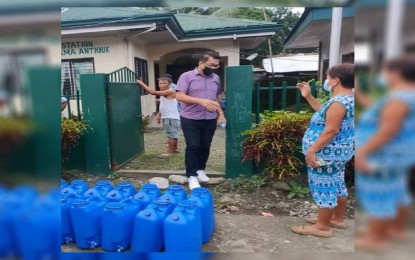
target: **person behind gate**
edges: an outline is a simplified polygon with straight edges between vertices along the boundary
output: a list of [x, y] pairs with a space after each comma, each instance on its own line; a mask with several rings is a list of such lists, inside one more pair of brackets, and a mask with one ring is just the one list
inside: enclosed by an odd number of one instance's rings
[[180, 125], [180, 116], [178, 110], [178, 103], [176, 97], [176, 92], [171, 88], [172, 80], [168, 77], [159, 77], [159, 83], [160, 91], [157, 91], [149, 87], [141, 80], [137, 80], [137, 83], [148, 92], [153, 95], [160, 95], [160, 111], [157, 117], [157, 122], [160, 124], [162, 121], [168, 140], [168, 147], [165, 153], [160, 154], [160, 157], [167, 157], [178, 151], [178, 140]]
[[209, 182], [209, 177], [204, 173], [209, 156], [211, 143], [217, 126], [217, 122], [227, 122], [220, 105], [218, 97], [222, 92], [221, 81], [219, 76], [213, 72], [220, 67], [219, 62], [219, 55], [215, 52], [207, 52], [200, 56], [197, 67], [193, 70], [183, 73], [180, 77], [177, 83], [176, 96], [178, 101], [182, 103], [180, 112], [182, 128], [186, 144], [185, 160], [186, 174], [188, 178], [189, 186], [191, 190], [200, 186], [199, 181], [204, 182]]

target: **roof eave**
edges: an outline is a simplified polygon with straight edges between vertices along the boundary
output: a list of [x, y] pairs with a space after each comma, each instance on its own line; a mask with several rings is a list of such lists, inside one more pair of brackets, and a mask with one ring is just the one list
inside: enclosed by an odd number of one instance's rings
[[[331, 11], [332, 8], [306, 8], [299, 20], [284, 41], [283, 46], [284, 44], [284, 48], [288, 48], [287, 46], [291, 44], [295, 39], [312, 21], [321, 20], [328, 20], [332, 18], [326, 13], [322, 13], [329, 10]], [[344, 18], [354, 17], [354, 9], [351, 7], [344, 7], [342, 13]], [[311, 46], [309, 47], [313, 47], [315, 46]]]

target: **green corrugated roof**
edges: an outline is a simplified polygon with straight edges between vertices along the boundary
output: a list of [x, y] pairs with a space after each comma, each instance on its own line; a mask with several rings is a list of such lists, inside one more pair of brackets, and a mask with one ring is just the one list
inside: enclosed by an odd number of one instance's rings
[[62, 9], [67, 9], [61, 15], [62, 24], [73, 22], [82, 22], [103, 21], [126, 19], [131, 18], [148, 16], [152, 15], [161, 14], [168, 14], [167, 12], [163, 12], [154, 10], [133, 8], [127, 7], [128, 8], [116, 7], [109, 8], [95, 7], [71, 7]]
[[280, 26], [276, 23], [252, 20], [217, 17], [188, 14], [174, 14], [170, 12], [136, 8], [132, 7], [128, 8], [98, 8], [69, 8], [62, 13], [61, 20], [62, 28], [70, 28], [92, 26], [96, 26], [108, 24], [122, 23], [124, 24], [128, 23], [151, 22], [163, 21], [170, 25], [175, 33], [180, 37], [204, 36], [219, 35], [227, 33], [260, 32], [274, 32], [278, 30]]
[[228, 18], [209, 16], [200, 15], [180, 14], [176, 14], [175, 16], [185, 32], [201, 31], [212, 30], [233, 28], [244, 27], [255, 27], [265, 25], [276, 25], [276, 23], [259, 21], [254, 20], [240, 19]]

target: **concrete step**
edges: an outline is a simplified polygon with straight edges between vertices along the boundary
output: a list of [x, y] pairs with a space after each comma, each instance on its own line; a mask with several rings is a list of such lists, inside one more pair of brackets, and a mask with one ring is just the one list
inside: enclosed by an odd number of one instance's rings
[[[147, 177], [162, 177], [167, 178], [171, 175], [185, 175], [185, 171], [183, 170], [130, 170], [120, 170], [116, 172], [122, 177], [136, 178]], [[221, 172], [213, 171], [206, 171], [206, 174], [210, 177], [225, 177], [225, 173]]]

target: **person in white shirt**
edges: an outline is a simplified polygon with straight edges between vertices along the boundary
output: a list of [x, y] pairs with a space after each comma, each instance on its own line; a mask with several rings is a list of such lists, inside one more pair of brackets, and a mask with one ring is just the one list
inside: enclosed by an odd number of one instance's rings
[[172, 89], [171, 84], [173, 83], [169, 77], [161, 77], [158, 81], [160, 91], [156, 91], [155, 89], [149, 87], [142, 80], [137, 80], [137, 83], [149, 93], [153, 95], [156, 95], [160, 96], [160, 102], [159, 113], [157, 116], [157, 122], [162, 123], [167, 135], [168, 141], [168, 147], [165, 153], [160, 154], [160, 157], [166, 157], [171, 156], [174, 152], [178, 152], [178, 140], [180, 125], [180, 117], [178, 109], [178, 102], [176, 98], [176, 91]]

